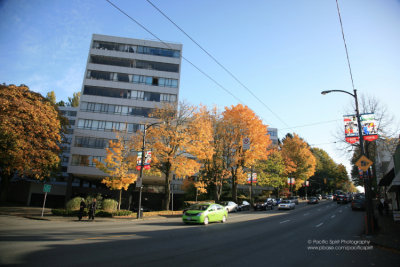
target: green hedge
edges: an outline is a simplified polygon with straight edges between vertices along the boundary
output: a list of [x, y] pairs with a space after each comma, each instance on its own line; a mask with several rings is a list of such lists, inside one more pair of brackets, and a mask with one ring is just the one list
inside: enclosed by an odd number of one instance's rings
[[[79, 210], [74, 210], [56, 209], [52, 209], [51, 211], [53, 215], [58, 216], [65, 216], [69, 217], [69, 216], [73, 217], [77, 217], [79, 213]], [[112, 217], [113, 215], [112, 213], [105, 211], [101, 210], [97, 210], [95, 216], [100, 217]], [[83, 216], [88, 216], [88, 212], [86, 208], [83, 213]]]

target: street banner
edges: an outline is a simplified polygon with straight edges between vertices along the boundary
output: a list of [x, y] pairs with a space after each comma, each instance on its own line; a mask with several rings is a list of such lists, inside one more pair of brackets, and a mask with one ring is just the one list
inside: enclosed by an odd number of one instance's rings
[[[253, 183], [257, 183], [257, 173], [253, 173], [252, 181]], [[251, 182], [251, 175], [252, 174], [248, 173], [247, 183], [250, 184]]]
[[[150, 169], [151, 159], [151, 151], [146, 151], [145, 155], [144, 164], [144, 169], [148, 170]], [[141, 166], [142, 152], [138, 152], [137, 159], [137, 164], [136, 169], [139, 170], [141, 169]]]
[[360, 116], [360, 120], [361, 122], [363, 139], [367, 141], [373, 141], [377, 139], [378, 139], [377, 129], [377, 125], [374, 117], [374, 113], [370, 113], [366, 114], [361, 114]]
[[290, 184], [295, 184], [295, 178], [288, 178], [287, 183]]
[[345, 115], [343, 116], [344, 118], [345, 134], [345, 138], [348, 143], [353, 144], [359, 141], [358, 124], [356, 115]]
[[244, 138], [243, 137], [242, 144], [243, 150], [249, 150], [250, 148], [250, 138], [246, 138], [248, 137]]

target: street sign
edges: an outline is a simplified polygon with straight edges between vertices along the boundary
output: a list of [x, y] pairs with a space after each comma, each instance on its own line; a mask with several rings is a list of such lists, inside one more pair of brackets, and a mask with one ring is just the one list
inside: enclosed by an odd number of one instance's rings
[[51, 185], [47, 184], [44, 184], [43, 188], [43, 192], [48, 193], [51, 191]]
[[242, 142], [243, 150], [249, 150], [250, 148], [250, 138], [246, 138], [248, 137], [244, 138], [243, 138]]
[[369, 167], [374, 163], [366, 157], [367, 156], [364, 156], [364, 155], [360, 157], [355, 164], [360, 169], [363, 171], [367, 171]]

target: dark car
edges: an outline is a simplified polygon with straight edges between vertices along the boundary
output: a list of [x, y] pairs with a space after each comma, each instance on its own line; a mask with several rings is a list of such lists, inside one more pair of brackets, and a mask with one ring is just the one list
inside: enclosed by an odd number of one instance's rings
[[307, 204], [318, 204], [318, 202], [319, 202], [317, 197], [312, 197], [308, 200]]
[[249, 202], [245, 201], [243, 201], [242, 204], [241, 203], [238, 207], [238, 211], [241, 211], [250, 210], [250, 206], [251, 207]]
[[365, 198], [356, 198], [351, 202], [351, 206], [352, 210], [365, 210]]
[[273, 208], [273, 202], [269, 200], [264, 200], [266, 201], [256, 202], [254, 205], [254, 210], [272, 210]]
[[338, 205], [339, 204], [347, 204], [348, 202], [348, 197], [345, 195], [338, 195], [336, 199]]

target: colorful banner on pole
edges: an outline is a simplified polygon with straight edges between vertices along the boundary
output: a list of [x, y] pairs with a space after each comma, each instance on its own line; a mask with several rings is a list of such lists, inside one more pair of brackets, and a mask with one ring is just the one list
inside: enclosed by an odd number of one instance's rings
[[[151, 157], [151, 151], [147, 151], [145, 154], [144, 165], [144, 169], [148, 170], [150, 169]], [[141, 166], [142, 152], [138, 152], [137, 159], [137, 164], [136, 169], [139, 170], [141, 169]]]
[[257, 173], [252, 173], [252, 176], [253, 176], [251, 180], [251, 175], [249, 172], [248, 174], [247, 183], [250, 184], [251, 182], [256, 183], [257, 183]]
[[359, 135], [357, 117], [356, 115], [344, 115], [343, 118], [344, 116], [345, 135], [346, 142], [353, 144], [359, 141]]
[[[360, 120], [363, 138], [363, 140], [369, 141], [373, 141], [378, 139], [376, 122], [374, 118], [373, 112], [368, 114], [360, 114]], [[357, 119], [357, 115], [344, 115], [345, 134], [345, 138], [348, 143], [353, 144], [359, 141], [359, 131]]]
[[373, 141], [377, 139], [378, 139], [377, 128], [377, 127], [373, 112], [368, 114], [361, 114], [360, 118], [361, 122], [363, 139], [367, 141]]
[[288, 178], [287, 183], [290, 184], [295, 184], [295, 178]]

